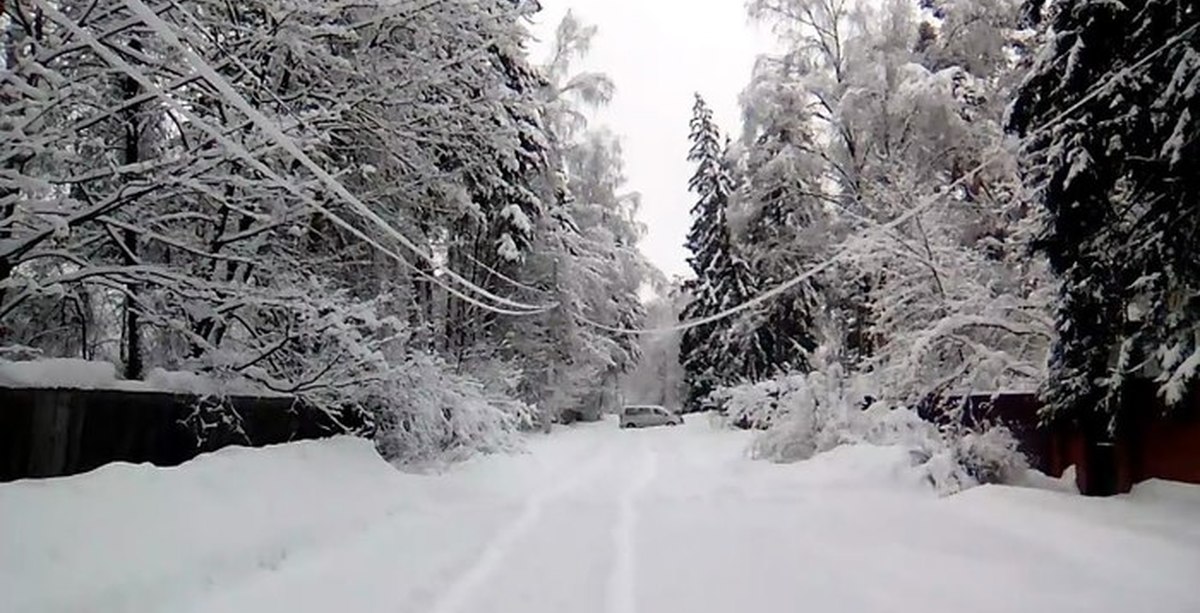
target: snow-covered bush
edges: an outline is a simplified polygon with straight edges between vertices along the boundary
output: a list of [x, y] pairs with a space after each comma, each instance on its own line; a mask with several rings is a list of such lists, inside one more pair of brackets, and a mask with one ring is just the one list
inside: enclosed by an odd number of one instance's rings
[[800, 460], [847, 442], [846, 436], [854, 430], [849, 423], [854, 413], [871, 402], [871, 380], [866, 376], [847, 377], [839, 365], [834, 364], [823, 370], [783, 375], [776, 379], [719, 393], [728, 403], [727, 414], [732, 423], [746, 423], [765, 430], [755, 441], [752, 452], [756, 457], [784, 461]]
[[949, 433], [947, 437], [957, 465], [961, 466], [977, 483], [1009, 483], [1021, 476], [1028, 467], [1026, 459], [1019, 450], [1017, 442], [1011, 431], [1003, 425], [997, 425], [978, 430], [968, 430]]
[[770, 426], [783, 411], [780, 406], [781, 387], [787, 382], [783, 379], [750, 383], [717, 390], [713, 395], [724, 409], [724, 419], [730, 424], [753, 429], [764, 429]]
[[796, 462], [845, 444], [897, 445], [909, 448], [915, 466], [919, 468], [937, 491], [949, 494], [983, 483], [1009, 482], [1022, 474], [1027, 465], [1011, 432], [1003, 426], [988, 426], [972, 429], [961, 426], [939, 426], [922, 418], [913, 410], [873, 399], [878, 397], [871, 374], [845, 373], [837, 364], [826, 366], [818, 359], [819, 368], [809, 373], [789, 373], [767, 381], [720, 390], [717, 395], [727, 402], [727, 424], [742, 420], [765, 430], [754, 439], [750, 449], [752, 457], [778, 462]]
[[974, 428], [959, 426], [938, 426], [920, 417], [916, 412], [904, 407], [891, 407], [879, 402], [869, 410], [862, 413], [856, 424], [866, 434], [859, 442], [878, 445], [902, 445], [910, 449], [914, 464], [937, 491], [944, 494], [951, 494], [977, 485], [989, 483], [1010, 483], [1020, 478], [1028, 467], [1027, 460], [1018, 448], [1018, 442], [1008, 428], [1002, 425], [984, 425]]
[[474, 453], [502, 451], [513, 447], [517, 430], [528, 428], [533, 419], [532, 407], [475, 377], [456, 373], [437, 357], [424, 353], [414, 353], [395, 373], [394, 378], [381, 388], [385, 391], [370, 399], [370, 409], [375, 413], [377, 425], [376, 444], [381, 453], [390, 460], [401, 462], [416, 462], [435, 458], [451, 460], [462, 459]]

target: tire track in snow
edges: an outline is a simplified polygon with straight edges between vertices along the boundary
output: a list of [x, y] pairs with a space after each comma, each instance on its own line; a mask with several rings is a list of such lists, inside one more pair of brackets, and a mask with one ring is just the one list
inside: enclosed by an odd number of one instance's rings
[[514, 545], [532, 530], [540, 519], [547, 504], [567, 494], [613, 461], [614, 452], [610, 451], [590, 461], [582, 468], [553, 485], [535, 492], [527, 499], [518, 517], [506, 525], [486, 544], [478, 557], [441, 595], [429, 609], [429, 613], [458, 613], [478, 590], [495, 572], [501, 562], [511, 555]]
[[637, 609], [635, 588], [637, 571], [635, 558], [637, 517], [636, 501], [639, 496], [655, 478], [657, 474], [657, 454], [647, 446], [643, 440], [639, 469], [629, 484], [620, 494], [618, 500], [618, 518], [613, 530], [614, 564], [609, 577], [607, 592], [607, 609], [609, 613], [636, 613]]

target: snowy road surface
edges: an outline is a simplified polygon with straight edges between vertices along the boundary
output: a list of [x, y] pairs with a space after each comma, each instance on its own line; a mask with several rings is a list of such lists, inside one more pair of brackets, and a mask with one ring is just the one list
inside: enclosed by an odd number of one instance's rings
[[69, 611], [421, 613], [566, 613], [897, 612], [1032, 612], [1197, 613], [1200, 605], [1200, 487], [1151, 482], [1130, 496], [1101, 500], [1031, 489], [984, 487], [944, 499], [933, 495], [897, 448], [847, 447], [786, 467], [745, 459], [746, 434], [711, 429], [704, 417], [692, 417], [684, 427], [620, 432], [611, 421], [532, 438], [526, 454], [478, 458], [439, 477], [402, 474], [377, 459], [368, 445], [351, 439], [301, 443], [261, 450], [228, 449], [172, 470], [120, 465], [73, 478], [0, 485], [0, 612]]

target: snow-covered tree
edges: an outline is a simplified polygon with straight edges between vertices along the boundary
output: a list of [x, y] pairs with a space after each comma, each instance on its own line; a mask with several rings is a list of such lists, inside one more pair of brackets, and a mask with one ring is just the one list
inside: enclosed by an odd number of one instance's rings
[[[349, 406], [369, 407], [400, 428], [391, 433], [415, 445], [404, 456], [488, 440], [528, 420], [515, 383], [527, 374], [512, 345], [513, 320], [533, 321], [556, 301], [555, 316], [581, 332], [587, 351], [551, 358], [559, 368], [584, 358], [610, 364], [632, 363], [633, 340], [589, 332], [577, 315], [624, 327], [637, 326], [634, 202], [619, 191], [618, 158], [609, 144], [587, 145], [606, 170], [587, 176], [598, 186], [585, 200], [565, 198], [564, 168], [575, 143], [555, 140], [548, 78], [527, 59], [527, 18], [537, 4], [507, 0], [421, 4], [399, 9], [395, 2], [272, 1], [14, 0], [2, 3], [4, 71], [0, 86], [0, 345], [22, 345], [34, 353], [114, 361], [132, 378], [157, 368], [198, 370], [216, 378], [249, 379], [262, 388], [293, 393], [333, 411]], [[571, 283], [553, 284], [540, 247], [563, 245]], [[406, 407], [401, 387], [438, 384], [441, 375], [454, 388]], [[483, 404], [504, 408], [505, 418], [481, 414]]]
[[608, 104], [611, 100], [615, 90], [614, 84], [608, 75], [598, 72], [575, 72], [576, 62], [586, 56], [598, 31], [597, 26], [584, 24], [572, 11], [568, 10], [556, 29], [549, 58], [542, 68], [550, 85], [548, 89], [547, 120], [554, 138], [561, 142], [570, 142], [588, 127], [587, 111]]
[[[683, 290], [689, 297], [689, 303], [679, 317], [683, 321], [710, 316], [743, 303], [755, 294], [754, 279], [749, 264], [734, 250], [726, 213], [730, 196], [736, 190], [731, 175], [731, 164], [711, 111], [697, 93], [691, 123], [689, 160], [696, 164], [696, 170], [689, 182], [689, 189], [698, 197], [691, 210], [693, 224], [687, 236], [686, 247], [692, 253], [688, 261], [696, 277], [684, 282]], [[718, 386], [742, 379], [755, 379], [767, 362], [760, 332], [763, 328], [751, 319], [726, 319], [691, 327], [685, 331], [681, 343], [681, 358], [688, 386], [687, 410], [701, 410], [708, 394]]]
[[[738, 174], [742, 179], [730, 213], [735, 242], [751, 262], [756, 287], [765, 289], [779, 285], [825, 256], [830, 238], [825, 209], [829, 196], [822, 187], [822, 167], [810, 115], [808, 93], [796, 87], [791, 76], [793, 56], [781, 58], [762, 57], [756, 65], [751, 85], [742, 95], [745, 120], [743, 135], [745, 153]], [[751, 318], [761, 327], [757, 332], [767, 353], [760, 372], [808, 370], [808, 355], [818, 344], [817, 322], [818, 294], [810, 278], [756, 310]]]
[[648, 266], [636, 246], [642, 227], [634, 219], [637, 197], [619, 191], [624, 180], [620, 173], [619, 146], [611, 136], [595, 131], [566, 149], [569, 197], [548, 219], [533, 252], [521, 267], [521, 278], [554, 299], [560, 306], [541, 316], [511, 322], [515, 333], [512, 342], [530, 366], [529, 400], [546, 403], [550, 415], [582, 410], [589, 418], [616, 407], [618, 378], [637, 364], [638, 349], [635, 336], [603, 329], [595, 324], [621, 330], [641, 327], [645, 313], [636, 295]]
[[645, 311], [636, 295], [649, 267], [636, 246], [643, 230], [635, 218], [640, 196], [626, 191], [619, 140], [603, 130], [589, 130], [585, 112], [608, 101], [613, 84], [602, 73], [573, 73], [573, 62], [585, 54], [596, 28], [585, 26], [569, 12], [559, 25], [548, 62], [543, 66], [545, 115], [551, 145], [550, 154], [558, 172], [555, 202], [542, 218], [532, 251], [516, 269], [516, 280], [559, 305], [541, 316], [511, 322], [509, 344], [527, 372], [522, 385], [526, 400], [542, 407], [547, 418], [576, 416], [594, 418], [618, 405], [618, 379], [637, 364], [639, 347], [634, 336], [611, 330], [641, 327]]
[[[925, 3], [923, 8], [905, 0], [873, 5], [826, 0], [764, 0], [751, 3], [751, 13], [775, 25], [787, 47], [784, 56], [764, 59], [750, 92], [781, 92], [794, 99], [792, 117], [813, 134], [804, 162], [791, 177], [819, 205], [812, 209], [826, 217], [819, 236], [806, 235], [803, 241], [818, 249], [816, 262], [840, 252], [836, 265], [816, 279], [822, 314], [817, 323], [837, 360], [856, 369], [882, 371], [888, 380], [885, 390], [907, 400], [933, 393], [1037, 385], [1050, 331], [1044, 313], [1046, 297], [1041, 264], [1025, 255], [1033, 218], [1021, 195], [1000, 120], [1020, 54], [1016, 7], [1000, 1]], [[746, 160], [767, 149], [749, 145]]]
[[1081, 419], [1106, 428], [1115, 428], [1127, 377], [1155, 377], [1168, 404], [1178, 403], [1195, 380], [1200, 363], [1200, 175], [1200, 139], [1200, 13], [1192, 1], [1156, 0], [1115, 3], [1067, 0], [1031, 9], [1035, 17], [1047, 12], [1045, 39], [1011, 109], [1010, 124], [1025, 139], [1025, 181], [1046, 213], [1040, 243], [1059, 279], [1055, 343], [1044, 393], [1049, 416]]

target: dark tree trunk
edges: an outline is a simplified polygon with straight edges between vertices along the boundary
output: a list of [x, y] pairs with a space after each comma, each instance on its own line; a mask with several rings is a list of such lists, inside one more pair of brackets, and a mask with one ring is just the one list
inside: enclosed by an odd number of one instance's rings
[[[143, 376], [144, 364], [143, 347], [138, 295], [139, 288], [136, 283], [129, 283], [124, 305], [124, 349], [125, 359], [124, 378], [129, 379], [139, 379]], [[124, 139], [123, 162], [128, 165], [141, 161], [140, 139], [141, 131], [140, 104], [135, 104], [124, 111]], [[122, 238], [125, 264], [131, 266], [138, 264], [139, 243], [137, 234], [131, 230], [124, 230]], [[127, 76], [121, 80], [122, 93], [125, 100], [130, 100], [140, 95], [141, 89], [136, 80]], [[130, 41], [130, 49], [139, 52], [144, 48], [139, 40]]]

